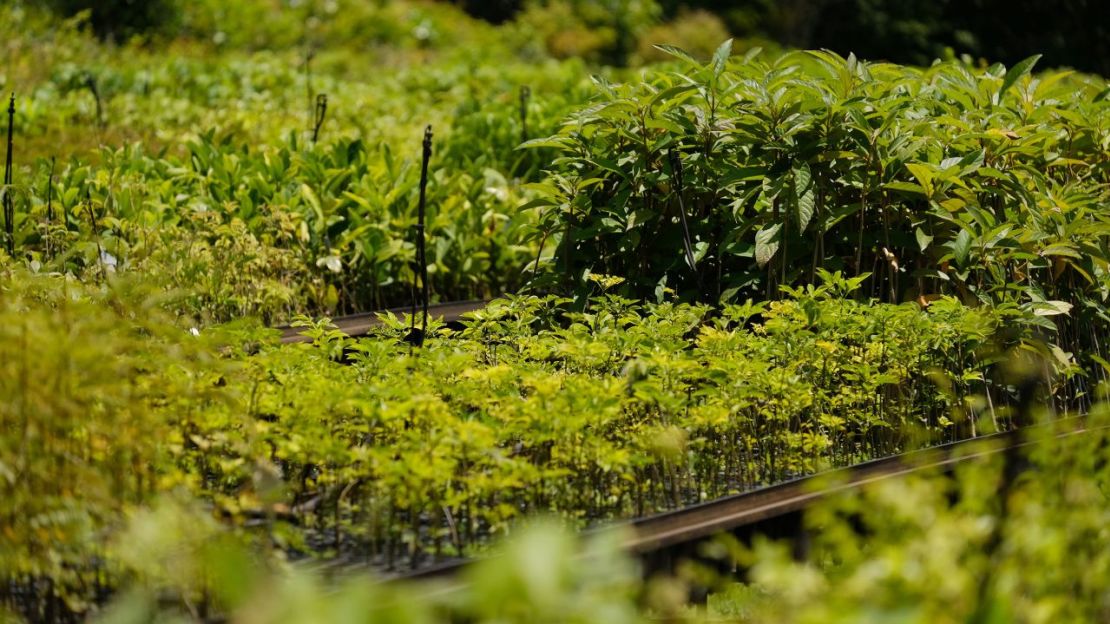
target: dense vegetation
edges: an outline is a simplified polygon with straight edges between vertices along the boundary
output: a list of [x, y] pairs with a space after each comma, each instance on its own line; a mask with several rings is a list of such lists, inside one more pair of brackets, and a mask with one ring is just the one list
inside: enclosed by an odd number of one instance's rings
[[[1085, 0], [1061, 0], [1050, 3], [1021, 0], [729, 0], [608, 0], [599, 3], [612, 15], [643, 14], [645, 4], [667, 18], [678, 19], [696, 14], [717, 16], [734, 35], [742, 39], [774, 41], [793, 48], [826, 48], [845, 55], [850, 52], [868, 58], [923, 65], [952, 54], [1016, 63], [1034, 51], [1044, 53], [1049, 64], [1110, 74], [1110, 50], [1107, 46], [1110, 19], [1104, 4]], [[547, 4], [541, 0], [465, 0], [461, 3], [473, 14], [498, 22]], [[639, 24], [635, 20], [617, 19], [633, 32]]]
[[[860, 494], [825, 503], [811, 513], [807, 521], [815, 536], [806, 562], [795, 561], [787, 544], [764, 542], [748, 547], [723, 539], [714, 550], [724, 563], [754, 566], [745, 585], [723, 577], [704, 605], [692, 608], [685, 599], [688, 583], [704, 584], [713, 573], [692, 567], [676, 578], [642, 580], [634, 564], [619, 551], [620, 535], [602, 535], [580, 545], [556, 527], [539, 525], [514, 536], [501, 557], [479, 562], [467, 575], [469, 589], [451, 594], [435, 587], [415, 588], [377, 585], [363, 578], [348, 579], [337, 587], [300, 571], [273, 579], [246, 563], [244, 552], [223, 541], [218, 549], [204, 547], [212, 528], [186, 531], [187, 550], [151, 540], [151, 524], [175, 517], [166, 507], [135, 518], [132, 536], [144, 556], [138, 557], [148, 578], [166, 579], [168, 566], [206, 566], [216, 570], [235, 570], [236, 576], [210, 576], [235, 606], [236, 621], [428, 622], [456, 618], [479, 622], [786, 622], [809, 623], [874, 621], [925, 622], [1013, 622], [1102, 621], [1108, 616], [1105, 579], [1110, 571], [1104, 533], [1110, 511], [1105, 494], [1107, 479], [1107, 412], [1101, 407], [1089, 416], [1095, 432], [1035, 444], [1022, 459], [1034, 469], [1034, 478], [1006, 479], [1006, 463], [999, 454], [954, 476], [933, 475], [877, 485]], [[105, 622], [147, 621], [160, 613], [155, 597], [138, 591], [114, 607]]]
[[[1069, 72], [1036, 73], [1037, 55], [1007, 67], [950, 60], [919, 68], [871, 62], [827, 52], [661, 46], [718, 32], [717, 17], [688, 13], [668, 23], [655, 3], [627, 2], [608, 12], [586, 3], [537, 2], [500, 27], [474, 21], [447, 4], [416, 2], [299, 3], [279, 11], [257, 2], [169, 4], [165, 15], [97, 13], [64, 21], [28, 1], [0, 6], [0, 33], [9, 56], [0, 87], [16, 93], [0, 275], [0, 604], [34, 620], [102, 615], [112, 622], [168, 617], [270, 621], [379, 610], [390, 621], [639, 621], [644, 618], [818, 621], [906, 611], [914, 622], [1097, 619], [1104, 615], [1103, 434], [1038, 445], [1024, 479], [989, 461], [962, 474], [833, 502], [811, 515], [820, 536], [808, 565], [788, 563], [776, 546], [721, 544], [720, 553], [752, 568], [751, 585], [723, 577], [704, 612], [685, 605], [684, 576], [641, 583], [610, 537], [586, 571], [572, 559], [575, 541], [552, 529], [527, 532], [504, 559], [476, 568], [474, 592], [450, 599], [412, 600], [413, 588], [325, 589], [303, 571], [312, 564], [368, 565], [383, 573], [486, 552], [531, 516], [546, 515], [574, 528], [668, 509], [905, 450], [1015, 428], [1023, 420], [1080, 412], [1101, 423], [1110, 287], [1110, 87], [1104, 78]], [[335, 331], [327, 316], [410, 304], [425, 272], [432, 300], [501, 297], [451, 330], [434, 320], [425, 342], [412, 345], [409, 319], [385, 315], [383, 327], [358, 340]], [[433, 130], [427, 186], [426, 258], [416, 243], [424, 127]], [[1031, 562], [1069, 552], [1088, 564], [1034, 580], [1018, 573]], [[282, 346], [272, 325], [292, 321], [312, 342]]]
[[[1110, 74], [1110, 14], [1101, 2], [1086, 0], [1059, 0], [1055, 2], [976, 0], [443, 0], [489, 22], [521, 24], [539, 38], [513, 37], [514, 45], [533, 46], [537, 43], [556, 55], [585, 56], [611, 63], [637, 63], [655, 55], [646, 44], [662, 41], [699, 48], [731, 34], [746, 42], [770, 42], [792, 48], [829, 49], [846, 56], [850, 51], [864, 58], [927, 66], [934, 58], [961, 57], [1016, 63], [1036, 50], [1045, 55], [1047, 65]], [[366, 37], [395, 44], [400, 30], [393, 19], [381, 20], [382, 12], [394, 17], [404, 12], [393, 11], [387, 2], [373, 3], [348, 0], [238, 3], [235, 7], [211, 0], [12, 0], [23, 4], [48, 6], [60, 15], [71, 16], [87, 12], [90, 26], [102, 38], [119, 42], [134, 37], [158, 39], [185, 33], [205, 37], [218, 32], [220, 43], [239, 42], [254, 46], [303, 44], [302, 27], [307, 21], [324, 27], [315, 33], [322, 39]], [[429, 36], [467, 34], [446, 21], [437, 21]], [[343, 20], [328, 19], [341, 12]]]
[[[8, 85], [38, 80], [37, 89], [18, 95], [16, 123], [22, 139], [15, 149], [20, 169], [11, 191], [17, 205], [13, 245], [36, 266], [97, 279], [107, 270], [141, 272], [189, 295], [177, 310], [203, 321], [226, 321], [245, 314], [286, 322], [296, 312], [338, 313], [406, 304], [416, 252], [412, 241], [419, 170], [420, 132], [430, 122], [436, 134], [431, 175], [428, 224], [433, 295], [448, 299], [483, 297], [517, 290], [534, 255], [526, 242], [532, 213], [516, 209], [523, 202], [521, 184], [537, 178], [545, 154], [522, 154], [513, 148], [529, 134], [550, 133], [572, 104], [589, 97], [577, 63], [483, 67], [475, 60], [454, 57], [432, 66], [404, 69], [368, 81], [342, 77], [342, 64], [354, 61], [320, 55], [314, 66], [294, 55], [188, 56], [167, 64], [138, 49], [131, 60], [121, 51], [104, 50], [72, 29], [37, 31], [37, 14], [15, 12], [19, 24], [30, 30], [9, 42], [18, 53]], [[313, 133], [316, 94], [327, 95], [328, 107], [318, 133]], [[45, 57], [51, 68], [47, 73], [31, 59]], [[90, 47], [75, 51], [73, 40]]]
[[[641, 84], [601, 85], [599, 103], [571, 116], [559, 134], [527, 145], [558, 147], [563, 153], [535, 203], [548, 206], [540, 226], [545, 235], [563, 233], [552, 264], [575, 285], [592, 271], [627, 276], [625, 294], [659, 298], [667, 288], [698, 302], [772, 298], [784, 286], [812, 283], [820, 269], [871, 275], [868, 296], [893, 303], [952, 295], [969, 304], [1021, 310], [1029, 320], [1071, 313], [1058, 326], [1038, 321], [1066, 350], [1095, 359], [1107, 358], [1099, 328], [1106, 319], [1108, 240], [1103, 226], [1110, 179], [1107, 82], [1060, 72], [1039, 79], [1026, 76], [1038, 57], [1032, 57], [1008, 70], [999, 65], [980, 72], [954, 62], [923, 70], [860, 62], [823, 52], [793, 53], [764, 63], [751, 55], [729, 66], [727, 43], [707, 65], [674, 50], [686, 62], [683, 73], [649, 74]], [[1088, 388], [1082, 383], [1072, 394], [1079, 398]]]
[[[22, 515], [40, 507], [46, 516], [27, 529], [55, 531], [50, 549], [33, 548], [23, 532], [3, 536], [4, 552], [33, 568], [57, 561], [75, 564], [100, 553], [87, 539], [119, 504], [142, 500], [162, 484], [180, 484], [227, 516], [243, 520], [270, 510], [304, 528], [284, 536], [293, 548], [365, 552], [386, 562], [442, 552], [462, 554], [530, 512], [545, 511], [588, 520], [639, 515], [882, 455], [927, 441], [944, 441], [1006, 426], [1005, 397], [982, 423], [970, 413], [955, 423], [947, 407], [973, 395], [987, 382], [977, 352], [993, 335], [1000, 320], [945, 300], [924, 313], [913, 306], [877, 306], [841, 299], [851, 285], [833, 275], [829, 286], [768, 306], [730, 306], [716, 319], [707, 319], [708, 308], [669, 304], [644, 306], [606, 295], [585, 313], [560, 312], [558, 299], [517, 298], [493, 304], [457, 335], [431, 342], [417, 355], [409, 355], [401, 321], [369, 340], [348, 341], [322, 324], [307, 327], [314, 344], [277, 347], [256, 332], [212, 330], [226, 354], [213, 362], [198, 339], [159, 324], [149, 311], [129, 308], [127, 292], [88, 293], [58, 301], [49, 282], [14, 274], [4, 297], [4, 387], [13, 408], [3, 422], [17, 434], [5, 450], [13, 477], [4, 495]], [[86, 493], [76, 516], [47, 513], [76, 490]], [[31, 361], [23, 344], [52, 345]], [[36, 428], [30, 414], [49, 415], [50, 430]], [[121, 315], [143, 322], [135, 328], [119, 328]], [[764, 320], [749, 330], [743, 325], [759, 312]], [[110, 301], [118, 308], [108, 315], [95, 311]], [[111, 368], [91, 363], [111, 353]], [[283, 474], [284, 485], [264, 483]]]

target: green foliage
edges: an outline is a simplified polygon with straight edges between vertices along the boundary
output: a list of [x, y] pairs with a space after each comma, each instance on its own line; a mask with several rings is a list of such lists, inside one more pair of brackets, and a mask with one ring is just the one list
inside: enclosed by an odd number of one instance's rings
[[148, 35], [164, 33], [174, 27], [179, 16], [179, 3], [174, 0], [44, 0], [52, 9], [66, 16], [84, 15], [92, 28], [101, 38], [123, 40], [135, 35]]
[[1008, 70], [999, 64], [981, 72], [953, 62], [917, 69], [845, 59], [828, 52], [800, 52], [763, 62], [753, 53], [730, 63], [727, 43], [705, 64], [674, 48], [663, 48], [678, 58], [677, 71], [650, 71], [641, 82], [621, 84], [598, 81], [599, 102], [571, 116], [557, 135], [530, 144], [562, 150], [549, 179], [537, 187], [547, 207], [539, 227], [559, 243], [551, 262], [552, 278], [580, 291], [590, 271], [625, 276], [623, 292], [641, 297], [673, 289], [689, 300], [723, 301], [774, 296], [783, 286], [813, 283], [820, 269], [874, 274], [869, 293], [892, 303], [952, 294], [967, 304], [1014, 306], [1061, 322], [1039, 321], [1045, 331], [1058, 331], [1068, 352], [1094, 351], [1102, 339], [1074, 324], [1104, 318], [1109, 252], [1104, 222], [1109, 187], [1106, 121], [1110, 115], [1105, 80], [1065, 73], [1032, 76], [1033, 56]]
[[[678, 50], [669, 50], [687, 62], [684, 73], [656, 73], [648, 83], [599, 86], [602, 102], [571, 117], [561, 133], [537, 144], [560, 146], [564, 154], [547, 189], [551, 228], [565, 230], [558, 257], [571, 263], [573, 274], [588, 269], [628, 276], [632, 292], [646, 293], [663, 282], [701, 299], [773, 292], [777, 285], [812, 281], [817, 267], [878, 272], [873, 294], [896, 301], [936, 292], [952, 292], [969, 300], [1030, 302], [1040, 290], [1050, 297], [1049, 272], [1071, 285], [1064, 298], [1103, 295], [1099, 278], [1105, 242], [1093, 227], [1106, 186], [1105, 149], [1100, 123], [1110, 109], [1100, 96], [1104, 81], [1064, 75], [1028, 78], [1033, 58], [1007, 72], [1000, 66], [979, 74], [950, 63], [922, 71], [842, 59], [825, 52], [795, 53], [765, 64], [754, 58], [728, 65], [724, 46], [717, 57], [703, 66]], [[691, 269], [681, 262], [680, 202], [687, 209], [702, 274], [715, 277], [698, 293]], [[673, 151], [682, 155], [684, 179], [676, 180], [666, 157]], [[1016, 271], [1033, 283], [1015, 293], [1005, 287]], [[926, 250], [911, 237], [918, 229], [934, 243]], [[1054, 271], [1053, 257], [1075, 259]]]
[[963, 55], [1014, 64], [1034, 52], [1044, 53], [1047, 67], [1067, 67], [1110, 75], [1110, 51], [1105, 6], [1085, 0], [1059, 0], [1055, 2], [1015, 2], [995, 0], [661, 0], [666, 15], [673, 15], [684, 9], [699, 8], [713, 11], [727, 23], [729, 30], [738, 37], [767, 39], [795, 49], [829, 49], [842, 54], [916, 65], [929, 65], [935, 59]]
[[[1071, 74], [1032, 74], [1037, 58], [979, 71], [953, 62], [916, 70], [813, 51], [766, 60], [731, 45], [685, 52], [671, 44], [720, 27], [704, 13], [660, 27], [655, 2], [538, 3], [520, 20], [497, 30], [465, 20], [453, 6], [420, 2], [202, 2], [182, 6], [180, 37], [109, 45], [23, 1], [0, 6], [0, 33], [9, 52], [0, 87], [19, 92], [15, 150], [16, 253], [0, 259], [0, 597], [33, 619], [90, 614], [109, 592], [123, 589], [107, 620], [342, 618], [371, 610], [392, 621], [637, 621], [635, 571], [607, 541], [597, 562], [582, 567], [565, 535], [527, 532], [504, 556], [475, 571], [476, 593], [421, 603], [404, 589], [325, 583], [291, 569], [299, 563], [357, 561], [390, 571], [487, 551], [533, 514], [554, 516], [572, 527], [667, 509], [920, 446], [1014, 427], [1013, 404], [1027, 393], [1004, 373], [1012, 351], [1037, 359], [1046, 402], [1085, 410], [1107, 365], [1107, 104], [1105, 80]], [[316, 316], [408, 303], [417, 266], [412, 243], [421, 130], [435, 125], [428, 212], [428, 272], [434, 299], [461, 299], [532, 290], [497, 301], [452, 330], [434, 320], [420, 350], [404, 342], [410, 319], [387, 316], [376, 334], [354, 341]], [[583, 61], [551, 61], [554, 39], [599, 61], [622, 62], [655, 53], [673, 60], [637, 73], [602, 68], [590, 82]], [[653, 614], [681, 617], [682, 587], [667, 581], [642, 589]], [[758, 613], [755, 598], [776, 591], [771, 574], [760, 588], [735, 589], [716, 600]], [[312, 343], [282, 346], [261, 324], [293, 319]], [[329, 113], [316, 141], [311, 107], [326, 94]], [[827, 543], [829, 557], [866, 568]], [[913, 498], [941, 509], [943, 495]]]
[[108, 624], [159, 621], [172, 617], [190, 621], [204, 619], [198, 608], [171, 609], [157, 599], [154, 580], [168, 564], [175, 570], [211, 570], [208, 576], [230, 622], [255, 623], [283, 622], [297, 624], [325, 621], [339, 623], [376, 621], [419, 623], [465, 620], [471, 622], [563, 622], [583, 624], [630, 624], [644, 621], [634, 601], [641, 581], [636, 566], [620, 552], [621, 533], [610, 533], [579, 541], [563, 527], [551, 521], [532, 522], [487, 561], [480, 562], [463, 575], [468, 588], [462, 591], [423, 585], [382, 584], [379, 580], [359, 575], [330, 580], [305, 569], [268, 569], [252, 559], [249, 551], [223, 537], [195, 530], [178, 531], [195, 516], [179, 506], [164, 505], [134, 522], [126, 537], [147, 548], [140, 568], [144, 583], [115, 601], [96, 621]]
[[620, 66], [628, 63], [636, 49], [638, 39], [650, 28], [656, 24], [661, 16], [660, 8], [654, 0], [535, 0], [527, 3], [522, 13], [516, 17], [514, 26], [522, 32], [522, 39], [540, 43], [545, 51], [557, 58], [580, 57], [591, 61]]
[[[474, 553], [533, 513], [554, 513], [576, 524], [674, 507], [933, 441], [952, 439], [1007, 425], [1009, 387], [992, 385], [990, 369], [981, 364], [1000, 318], [940, 300], [931, 309], [858, 303], [842, 296], [860, 283], [831, 274], [826, 285], [768, 305], [729, 306], [712, 318], [707, 307], [680, 304], [640, 305], [604, 294], [585, 312], [569, 312], [561, 298], [518, 297], [496, 302], [456, 333], [432, 324], [433, 339], [414, 356], [402, 339], [409, 323], [392, 317], [378, 335], [355, 342], [319, 323], [306, 323], [313, 345], [277, 346], [248, 325], [204, 330], [197, 338], [160, 320], [161, 301], [128, 293], [118, 276], [90, 289], [17, 270], [6, 273], [0, 339], [3, 392], [0, 466], [3, 470], [4, 578], [50, 578], [78, 611], [89, 598], [88, 578], [116, 579], [136, 567], [134, 550], [109, 548], [126, 515], [175, 490], [230, 526], [246, 541], [260, 538], [287, 552], [326, 557], [361, 551], [384, 568], [412, 566], [444, 554]], [[194, 597], [204, 584], [189, 584], [169, 566], [155, 580]], [[986, 392], [994, 394], [991, 409], [965, 399]]]
[[714, 14], [703, 10], [680, 12], [673, 20], [659, 24], [643, 32], [639, 38], [636, 51], [636, 58], [641, 63], [669, 60], [668, 55], [656, 46], [661, 45], [669, 45], [678, 47], [688, 51], [696, 58], [708, 59], [715, 50], [716, 42], [728, 39], [728, 30], [722, 21]]
[[[415, 259], [413, 240], [422, 123], [434, 123], [436, 134], [429, 189], [429, 275], [434, 299], [468, 299], [519, 289], [536, 254], [535, 211], [517, 209], [531, 197], [521, 184], [537, 179], [547, 153], [514, 150], [528, 133], [549, 134], [569, 109], [589, 96], [579, 63], [546, 64], [541, 76], [532, 65], [490, 66], [468, 58], [353, 82], [325, 64], [309, 76], [297, 55], [258, 54], [247, 57], [180, 58], [169, 64], [152, 59], [152, 52], [128, 48], [138, 61], [94, 47], [86, 59], [29, 35], [15, 38], [18, 60], [41, 54], [44, 82], [21, 99], [17, 119], [15, 195], [18, 257], [37, 270], [67, 272], [87, 280], [102, 279], [106, 271], [146, 274], [170, 291], [184, 293], [177, 311], [208, 323], [253, 314], [275, 323], [302, 312], [333, 314], [407, 304]], [[309, 142], [304, 93], [328, 92], [329, 113], [318, 144]], [[74, 136], [120, 145], [85, 153], [76, 146], [54, 142]], [[94, 78], [106, 111], [102, 129], [96, 122], [95, 103], [86, 85]], [[40, 27], [29, 12], [19, 18], [34, 34]], [[34, 80], [17, 62], [13, 80]], [[523, 117], [518, 94], [524, 86], [530, 90]], [[56, 168], [47, 160], [57, 153]]]
[[[566, 314], [569, 324], [552, 324], [561, 314], [558, 299], [516, 298], [494, 304], [447, 341], [432, 341], [414, 358], [400, 340], [409, 323], [391, 319], [380, 338], [350, 342], [321, 326], [308, 329], [316, 346], [270, 349], [251, 359], [247, 376], [228, 378], [229, 387], [251, 387], [250, 414], [260, 422], [246, 439], [229, 438], [221, 416], [202, 430], [188, 462], [208, 465], [206, 489], [232, 513], [259, 504], [242, 498], [240, 469], [211, 473], [213, 464], [236, 467], [274, 460], [290, 489], [283, 503], [309, 526], [346, 535], [331, 548], [361, 544], [387, 566], [443, 552], [468, 552], [530, 513], [549, 511], [577, 520], [646, 513], [897, 450], [927, 439], [950, 439], [975, 432], [973, 422], [990, 415], [965, 408], [959, 397], [985, 388], [973, 354], [989, 341], [996, 321], [955, 305], [938, 303], [934, 313], [908, 307], [868, 307], [832, 296], [834, 285], [767, 307], [749, 306], [725, 309], [725, 317], [708, 323], [705, 308], [669, 304], [641, 307], [608, 295], [591, 312]], [[927, 375], [951, 370], [950, 395], [938, 393]], [[742, 324], [754, 314], [762, 314], [765, 322], [747, 331]], [[344, 351], [351, 352], [349, 365], [335, 363]], [[1005, 389], [997, 388], [995, 402], [1006, 404]]]
[[223, 48], [278, 49], [287, 47], [334, 48], [368, 48], [387, 46], [396, 51], [408, 51], [443, 49], [458, 45], [491, 47], [497, 44], [490, 27], [469, 17], [450, 3], [397, 0], [301, 0], [247, 0], [231, 3], [214, 0], [178, 1], [182, 17], [182, 36]]
[[[101, 289], [89, 289], [71, 280], [37, 277], [4, 269], [0, 276], [0, 397], [0, 539], [0, 575], [8, 579], [49, 578], [61, 588], [75, 589], [96, 575], [96, 561], [104, 556], [105, 536], [116, 527], [125, 513], [157, 492], [177, 487], [184, 476], [171, 471], [173, 447], [181, 443], [179, 423], [214, 399], [207, 370], [216, 373], [215, 358], [195, 339], [161, 320], [156, 300], [145, 300], [124, 282]], [[84, 610], [86, 594], [65, 593], [71, 607]]]
[[854, 622], [866, 619], [914, 622], [1022, 622], [1099, 621], [1107, 617], [1104, 578], [1110, 570], [1104, 527], [1110, 510], [1106, 496], [1107, 412], [1099, 405], [1088, 421], [1089, 433], [1066, 435], [1075, 422], [1040, 432], [1024, 457], [1008, 460], [1028, 462], [1031, 470], [1008, 482], [1004, 454], [998, 453], [951, 476], [935, 475], [878, 484], [857, 495], [842, 497], [817, 508], [807, 516], [807, 525], [815, 528], [808, 563], [793, 562], [786, 545], [763, 542], [738, 556], [753, 566], [750, 587], [730, 587], [709, 602], [717, 617], [741, 617], [744, 622]]
[[[952, 474], [925, 474], [874, 484], [813, 506], [805, 519], [812, 538], [805, 561], [795, 560], [790, 545], [760, 540], [749, 547], [725, 538], [703, 553], [714, 553], [749, 570], [746, 582], [683, 565], [676, 577], [644, 581], [618, 547], [621, 535], [604, 533], [579, 544], [552, 525], [536, 525], [515, 536], [497, 555], [480, 562], [464, 577], [470, 585], [448, 589], [439, 584], [385, 585], [360, 577], [330, 583], [302, 570], [274, 574], [251, 562], [241, 547], [219, 540], [198, 541], [196, 529], [183, 540], [175, 528], [182, 525], [164, 508], [138, 521], [128, 535], [146, 547], [145, 569], [156, 569], [167, 560], [185, 568], [217, 570], [234, 590], [226, 604], [234, 622], [316, 622], [323, 615], [335, 622], [361, 622], [370, 618], [401, 622], [473, 621], [478, 622], [724, 622], [1015, 622], [1100, 621], [1106, 618], [1105, 577], [1110, 571], [1104, 532], [1110, 510], [1104, 491], [1107, 479], [1107, 412], [1100, 406], [1087, 422], [1089, 433], [1068, 435], [1076, 423], [1061, 422], [1032, 435], [1021, 457], [990, 454]], [[168, 614], [164, 595], [160, 611], [151, 585], [126, 595], [104, 613], [103, 622], [147, 621]], [[703, 607], [687, 606], [688, 582], [717, 584]], [[1005, 461], [1023, 461], [1026, 471], [1017, 480], [1008, 480]], [[156, 541], [155, 518], [170, 538]]]
[[493, 43], [488, 26], [470, 18], [448, 3], [361, 0], [305, 1], [271, 0], [247, 0], [231, 3], [214, 0], [97, 0], [13, 0], [17, 6], [35, 10], [41, 5], [64, 17], [76, 17], [101, 38], [124, 44], [132, 37], [142, 40], [187, 40], [214, 48], [269, 49], [303, 45], [316, 46], [387, 45], [411, 50], [435, 48], [459, 41]]

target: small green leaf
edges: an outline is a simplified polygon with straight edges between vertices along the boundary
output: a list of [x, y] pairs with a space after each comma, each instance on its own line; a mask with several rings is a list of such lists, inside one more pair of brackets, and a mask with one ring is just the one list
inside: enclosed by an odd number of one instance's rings
[[1071, 310], [1073, 306], [1069, 303], [1064, 301], [1054, 300], [1053, 301], [1033, 302], [1033, 313], [1037, 316], [1044, 316], [1067, 315]]
[[552, 137], [538, 138], [523, 142], [516, 147], [516, 149], [558, 148], [563, 149], [567, 148], [572, 144], [572, 140], [568, 137], [561, 137], [556, 136]]
[[1106, 372], [1110, 372], [1110, 362], [1103, 358], [1097, 355], [1092, 353], [1087, 353], [1088, 357], [1093, 361], [1099, 364]]
[[737, 294], [742, 288], [738, 286], [728, 288], [722, 291], [718, 300], [719, 303], [726, 303], [730, 302], [735, 298]]
[[1000, 100], [1007, 90], [1020, 78], [1031, 71], [1042, 55], [1036, 54], [1017, 63], [1007, 71], [1005, 75], [997, 97]]
[[923, 253], [927, 249], [933, 240], [933, 236], [926, 234], [919, 226], [914, 233], [920, 249]]
[[918, 194], [927, 196], [928, 194], [925, 188], [918, 184], [897, 181], [884, 184], [883, 188], [891, 190]]
[[[710, 246], [708, 241], [698, 241], [694, 246], [693, 253], [695, 262], [699, 262], [705, 258]], [[696, 268], [696, 266], [692, 268]]]
[[302, 183], [300, 189], [300, 193], [305, 201], [310, 207], [315, 215], [320, 226], [323, 226], [325, 220], [322, 205], [317, 195], [309, 185]]
[[334, 273], [340, 273], [342, 270], [342, 263], [340, 258], [335, 255], [330, 255], [318, 259], [316, 263], [318, 267], [325, 267], [330, 271]]
[[682, 101], [678, 96], [694, 91], [697, 87], [691, 84], [685, 84], [665, 89], [654, 95], [650, 101], [649, 106], [653, 107], [657, 105], [661, 102], [670, 102], [675, 101], [674, 103]]
[[733, 40], [730, 38], [720, 45], [714, 53], [712, 61], [712, 69], [714, 78], [719, 77], [723, 72], [726, 66], [732, 50]]
[[1056, 243], [1049, 245], [1040, 251], [1040, 256], [1059, 256], [1068, 257], [1076, 259], [1081, 259], [1082, 257], [1078, 251], [1071, 246], [1060, 243]]
[[693, 65], [701, 65], [689, 53], [675, 46], [663, 44], [657, 44], [652, 46], [670, 55], [685, 61]]

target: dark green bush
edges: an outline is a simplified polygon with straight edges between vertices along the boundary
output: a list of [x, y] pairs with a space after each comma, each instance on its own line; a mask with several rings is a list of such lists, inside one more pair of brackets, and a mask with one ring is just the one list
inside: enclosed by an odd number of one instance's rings
[[1091, 332], [1105, 326], [1110, 241], [1105, 228], [1108, 173], [1105, 128], [1110, 115], [1106, 80], [1067, 73], [1028, 75], [1038, 56], [1012, 66], [977, 70], [953, 61], [924, 70], [841, 58], [827, 51], [796, 52], [765, 62], [753, 57], [729, 61], [730, 46], [725, 44], [707, 66], [679, 51], [687, 72], [643, 72], [630, 84], [599, 82], [597, 103], [570, 117], [559, 134], [527, 144], [561, 151], [542, 187], [541, 237], [556, 241], [547, 281], [582, 296], [593, 273], [622, 276], [624, 296], [662, 299], [669, 288], [694, 301], [725, 302], [774, 297], [779, 288], [809, 285], [821, 269], [871, 277], [868, 295], [892, 302], [918, 301], [922, 306], [938, 295], [954, 295], [969, 305], [1013, 306], [1033, 314], [1045, 331], [1057, 332], [1066, 351], [1097, 354], [1110, 341]]
[[177, 22], [180, 15], [180, 8], [176, 0], [39, 0], [45, 5], [62, 15], [71, 16], [88, 11], [88, 22], [95, 33], [103, 39], [122, 40], [138, 35], [149, 35], [170, 31]]
[[1011, 64], [1035, 52], [1044, 54], [1044, 66], [1067, 66], [1105, 74], [1110, 73], [1110, 8], [1100, 0], [1060, 0], [1052, 3], [1023, 0], [661, 0], [664, 10], [672, 16], [683, 7], [708, 9], [723, 17], [735, 35], [747, 37], [767, 37], [784, 45], [799, 48], [828, 48], [846, 56], [850, 51], [860, 57], [923, 65], [945, 55], [947, 50]]
[[[1043, 53], [1045, 66], [1065, 66], [1106, 74], [1110, 71], [1110, 7], [1102, 0], [1061, 0], [1053, 3], [1025, 0], [657, 0], [669, 21], [687, 10], [706, 10], [723, 19], [733, 34], [746, 38], [766, 38], [791, 48], [828, 48], [846, 56], [850, 51], [862, 58], [926, 65], [935, 58], [944, 57], [948, 50], [1011, 64], [1035, 52]], [[473, 15], [497, 23], [513, 18], [527, 3], [520, 0], [462, 0], [462, 7]]]

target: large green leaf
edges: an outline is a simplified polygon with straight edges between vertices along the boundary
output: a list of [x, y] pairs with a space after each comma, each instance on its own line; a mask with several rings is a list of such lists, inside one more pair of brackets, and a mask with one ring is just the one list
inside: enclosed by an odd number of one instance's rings
[[755, 248], [755, 258], [757, 263], [760, 267], [764, 267], [774, 257], [778, 250], [780, 245], [780, 239], [779, 234], [781, 230], [781, 224], [776, 224], [762, 228], [756, 235]]
[[300, 187], [300, 193], [302, 197], [309, 206], [315, 216], [318, 227], [323, 227], [325, 219], [322, 205], [320, 200], [317, 195], [309, 185], [302, 183]]
[[972, 235], [968, 230], [962, 229], [952, 244], [953, 256], [958, 266], [965, 267], [969, 258], [972, 239]]
[[814, 214], [816, 202], [816, 195], [815, 184], [809, 166], [804, 162], [798, 162], [793, 169], [796, 216], [799, 233], [805, 231]]
[[927, 196], [932, 197], [935, 191], [934, 182], [934, 172], [929, 166], [919, 163], [908, 163], [904, 166], [913, 175], [924, 190]]

